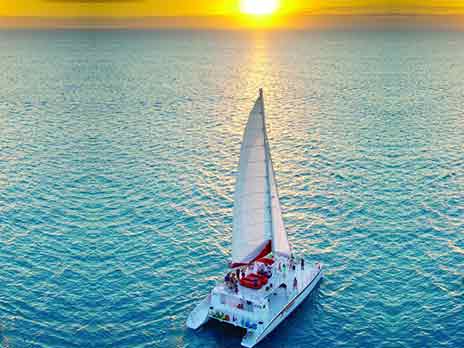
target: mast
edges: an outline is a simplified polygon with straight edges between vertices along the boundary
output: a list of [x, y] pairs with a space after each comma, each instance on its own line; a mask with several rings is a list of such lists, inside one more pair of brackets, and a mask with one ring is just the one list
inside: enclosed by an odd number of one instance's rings
[[[270, 225], [271, 235], [273, 235], [273, 231], [274, 227], [273, 228], [272, 207], [272, 198], [273, 200], [271, 189], [270, 175], [269, 164], [270, 164], [272, 168], [272, 161], [270, 153], [270, 150], [267, 133], [265, 112], [263, 92], [263, 88], [259, 88], [259, 95], [261, 106], [263, 126], [264, 140], [265, 155], [266, 169], [266, 179], [268, 196], [267, 199], [269, 207], [269, 211]], [[272, 249], [273, 254], [275, 249], [273, 241], [271, 243]]]
[[263, 124], [264, 140], [266, 167], [266, 178], [269, 195], [268, 196], [270, 216], [270, 221], [272, 240], [272, 250], [273, 254], [279, 254], [287, 256], [291, 256], [291, 248], [288, 241], [288, 238], [283, 221], [277, 184], [268, 137], [265, 118], [265, 114], [263, 94], [263, 89], [260, 87], [259, 94], [261, 101]]

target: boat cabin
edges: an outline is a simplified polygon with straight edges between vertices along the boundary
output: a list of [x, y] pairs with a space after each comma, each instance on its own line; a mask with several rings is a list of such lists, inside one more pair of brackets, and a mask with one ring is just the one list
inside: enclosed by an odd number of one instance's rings
[[[271, 297], [279, 293], [286, 297], [288, 290], [291, 294], [292, 287], [291, 285], [295, 279], [294, 274], [296, 263], [294, 259], [285, 257], [276, 259], [270, 258], [262, 258], [248, 265], [235, 268], [223, 282], [218, 283], [211, 293], [210, 304], [210, 316], [221, 321], [252, 330], [257, 328], [260, 322], [266, 322], [272, 313], [272, 301]], [[240, 278], [236, 280], [237, 268], [239, 270]]]

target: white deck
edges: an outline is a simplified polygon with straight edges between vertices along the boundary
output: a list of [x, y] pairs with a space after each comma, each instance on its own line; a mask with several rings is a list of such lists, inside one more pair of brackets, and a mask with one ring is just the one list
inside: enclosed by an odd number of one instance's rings
[[290, 294], [281, 293], [274, 296], [270, 310], [271, 311], [270, 320], [266, 322], [256, 330], [248, 330], [241, 343], [245, 347], [249, 348], [253, 347], [266, 337], [271, 332], [296, 309], [313, 290], [322, 278], [322, 269], [318, 268], [313, 268], [306, 272], [305, 271], [302, 279], [305, 283], [295, 291]]
[[[260, 289], [251, 289], [238, 285], [238, 293], [226, 287], [224, 283], [220, 283], [212, 290], [208, 317], [247, 329], [247, 333], [244, 338], [242, 344], [246, 347], [251, 347], [258, 343], [294, 310], [307, 296], [317, 284], [322, 276], [322, 268], [307, 265], [303, 270], [300, 263], [295, 265], [295, 270], [278, 271], [277, 262], [273, 267], [273, 274], [267, 285]], [[266, 286], [272, 283], [274, 288], [266, 290]], [[244, 304], [244, 308], [238, 308], [237, 304]], [[295, 277], [297, 281], [295, 288], [294, 283]]]
[[[239, 291], [236, 293], [232, 290], [228, 289], [222, 281], [214, 288], [213, 292], [224, 294], [229, 297], [256, 302], [261, 302], [267, 300], [268, 297], [272, 296], [272, 303], [274, 303], [275, 293], [279, 284], [286, 284], [287, 286], [286, 298], [291, 298], [295, 294], [299, 293], [314, 277], [319, 270], [313, 266], [308, 265], [305, 269], [301, 269], [301, 264], [295, 265], [295, 271], [291, 270], [287, 270], [286, 272], [280, 272], [275, 269], [267, 285], [273, 284], [272, 290], [266, 292], [266, 285], [260, 289], [251, 289], [238, 284]], [[297, 280], [297, 287], [293, 288], [293, 284], [295, 277]]]

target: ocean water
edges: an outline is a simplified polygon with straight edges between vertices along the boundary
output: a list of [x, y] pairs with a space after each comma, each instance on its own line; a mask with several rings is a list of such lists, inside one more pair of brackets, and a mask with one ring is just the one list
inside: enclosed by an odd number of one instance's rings
[[225, 273], [230, 255], [232, 197], [242, 131], [259, 88], [264, 87], [271, 145], [289, 237], [295, 253], [326, 264], [325, 279], [310, 298], [258, 346], [263, 348], [336, 347], [380, 347], [385, 348], [464, 347], [464, 37], [461, 33], [411, 32], [304, 33], [151, 32], [21, 31], [0, 33], [0, 348], [128, 347], [239, 348], [242, 331], [212, 322], [197, 332], [186, 330], [185, 319], [194, 306]]

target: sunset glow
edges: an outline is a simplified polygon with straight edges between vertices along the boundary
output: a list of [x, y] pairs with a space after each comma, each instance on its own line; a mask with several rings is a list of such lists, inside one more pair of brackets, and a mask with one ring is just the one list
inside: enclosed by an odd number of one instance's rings
[[0, 0], [0, 27], [112, 27], [149, 28], [198, 28], [217, 29], [282, 28], [289, 29], [365, 27], [397, 27], [399, 22], [407, 26], [428, 25], [443, 28], [455, 28], [464, 29], [464, 0], [393, 0], [387, 1], [365, 0], [339, 0], [317, 1], [289, 0], [173, 0], [167, 2], [163, 0], [26, 0], [4, 1]]
[[256, 15], [268, 15], [272, 14], [278, 10], [279, 6], [279, 0], [242, 0], [240, 6], [240, 10], [243, 14]]

